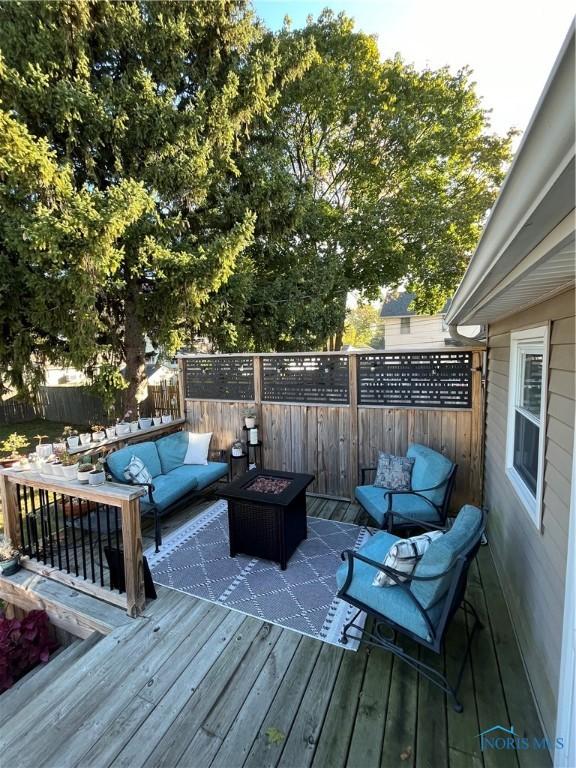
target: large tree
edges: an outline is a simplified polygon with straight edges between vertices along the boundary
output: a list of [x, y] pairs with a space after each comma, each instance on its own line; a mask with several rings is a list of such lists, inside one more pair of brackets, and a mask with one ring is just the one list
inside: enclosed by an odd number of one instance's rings
[[241, 174], [224, 185], [224, 205], [232, 213], [242, 201], [253, 200], [258, 214], [254, 241], [244, 256], [246, 273], [223, 286], [216, 312], [203, 318], [206, 333], [224, 348], [291, 349], [300, 347], [319, 348], [332, 335], [331, 345], [338, 347], [344, 325], [346, 293], [355, 289], [368, 298], [376, 298], [381, 286], [404, 285], [415, 294], [415, 306], [422, 311], [435, 313], [458, 285], [509, 161], [511, 136], [499, 137], [489, 132], [489, 114], [484, 110], [467, 69], [453, 73], [447, 69], [418, 71], [398, 57], [382, 61], [374, 37], [355, 31], [351, 18], [326, 11], [316, 21], [310, 20], [305, 28], [292, 31], [287, 25], [277, 38], [281, 47], [314, 46], [315, 58], [303, 76], [288, 84], [269, 121], [262, 121], [251, 136], [250, 149], [239, 161]]
[[197, 324], [207, 300], [232, 276], [240, 256], [253, 237], [255, 215], [245, 200], [225, 222], [219, 214], [212, 191], [225, 179], [239, 175], [235, 157], [255, 118], [265, 119], [286, 82], [307, 62], [303, 53], [295, 66], [280, 66], [276, 41], [263, 33], [243, 0], [213, 0], [193, 3], [93, 0], [68, 0], [64, 2], [0, 2], [0, 209], [0, 267], [3, 276], [0, 291], [0, 364], [6, 381], [22, 389], [37, 383], [39, 366], [48, 359], [98, 371], [109, 387], [115, 386], [114, 370], [121, 361], [127, 362], [128, 402], [133, 402], [144, 373], [146, 334], [155, 344], [174, 349]]

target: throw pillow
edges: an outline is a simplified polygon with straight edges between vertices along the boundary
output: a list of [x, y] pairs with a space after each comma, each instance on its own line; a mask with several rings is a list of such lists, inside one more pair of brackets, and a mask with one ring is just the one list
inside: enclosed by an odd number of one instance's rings
[[416, 459], [405, 457], [399, 457], [380, 452], [374, 486], [385, 488], [389, 490], [410, 490], [411, 486], [411, 473]]
[[[433, 531], [396, 542], [389, 550], [382, 564], [405, 575], [397, 578], [401, 581], [406, 581], [410, 579], [420, 559], [433, 541], [443, 535], [443, 531]], [[383, 571], [379, 571], [374, 578], [372, 585], [378, 587], [393, 586], [397, 583]]]
[[212, 432], [208, 433], [196, 433], [188, 432], [188, 445], [183, 464], [207, 465], [208, 452], [210, 443], [212, 436]]
[[124, 470], [124, 477], [128, 480], [130, 480], [136, 483], [145, 484], [152, 484], [152, 477], [146, 466], [142, 460], [134, 455], [132, 455], [129, 463]]

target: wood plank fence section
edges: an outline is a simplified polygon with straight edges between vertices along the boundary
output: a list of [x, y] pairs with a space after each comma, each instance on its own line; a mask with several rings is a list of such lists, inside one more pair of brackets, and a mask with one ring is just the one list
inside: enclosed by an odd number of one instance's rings
[[0, 401], [0, 424], [5, 425], [19, 423], [34, 419], [36, 415], [36, 410], [33, 403], [20, 400], [15, 397]]
[[[467, 502], [477, 503], [481, 502], [483, 421], [482, 350], [474, 349], [470, 351], [470, 407], [396, 407], [358, 404], [358, 392], [362, 383], [359, 377], [361, 353], [349, 353], [348, 404], [267, 402], [262, 396], [262, 355], [253, 356], [255, 400], [237, 400], [207, 399], [184, 399], [185, 417], [192, 431], [213, 431], [213, 447], [228, 450], [235, 439], [242, 437], [243, 414], [248, 406], [255, 409], [263, 447], [263, 464], [267, 468], [289, 471], [305, 471], [315, 474], [315, 482], [310, 488], [311, 492], [351, 499], [355, 487], [359, 482], [359, 469], [363, 466], [375, 466], [379, 450], [403, 456], [411, 443], [419, 442], [441, 452], [459, 465], [453, 500], [454, 509]], [[185, 393], [184, 366], [182, 359], [180, 363], [181, 386]], [[295, 353], [286, 356], [292, 366]]]

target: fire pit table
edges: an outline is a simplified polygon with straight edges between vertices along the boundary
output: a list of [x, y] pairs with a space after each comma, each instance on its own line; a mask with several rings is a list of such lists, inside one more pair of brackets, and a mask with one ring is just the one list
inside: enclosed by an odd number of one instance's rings
[[231, 558], [240, 553], [278, 562], [282, 570], [286, 569], [287, 563], [301, 541], [307, 537], [306, 514], [306, 488], [314, 481], [314, 476], [309, 474], [284, 472], [272, 470], [253, 469], [218, 491], [218, 495], [228, 501], [228, 519]]

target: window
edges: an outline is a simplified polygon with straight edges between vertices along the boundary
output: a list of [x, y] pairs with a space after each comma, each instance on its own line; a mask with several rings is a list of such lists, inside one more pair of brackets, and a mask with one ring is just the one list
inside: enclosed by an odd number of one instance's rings
[[403, 336], [405, 334], [410, 334], [410, 324], [411, 318], [409, 317], [401, 317], [400, 322], [400, 332]]
[[536, 526], [540, 529], [546, 419], [546, 395], [548, 340], [549, 332], [547, 326], [512, 333], [511, 338], [506, 463], [506, 473], [516, 492]]

